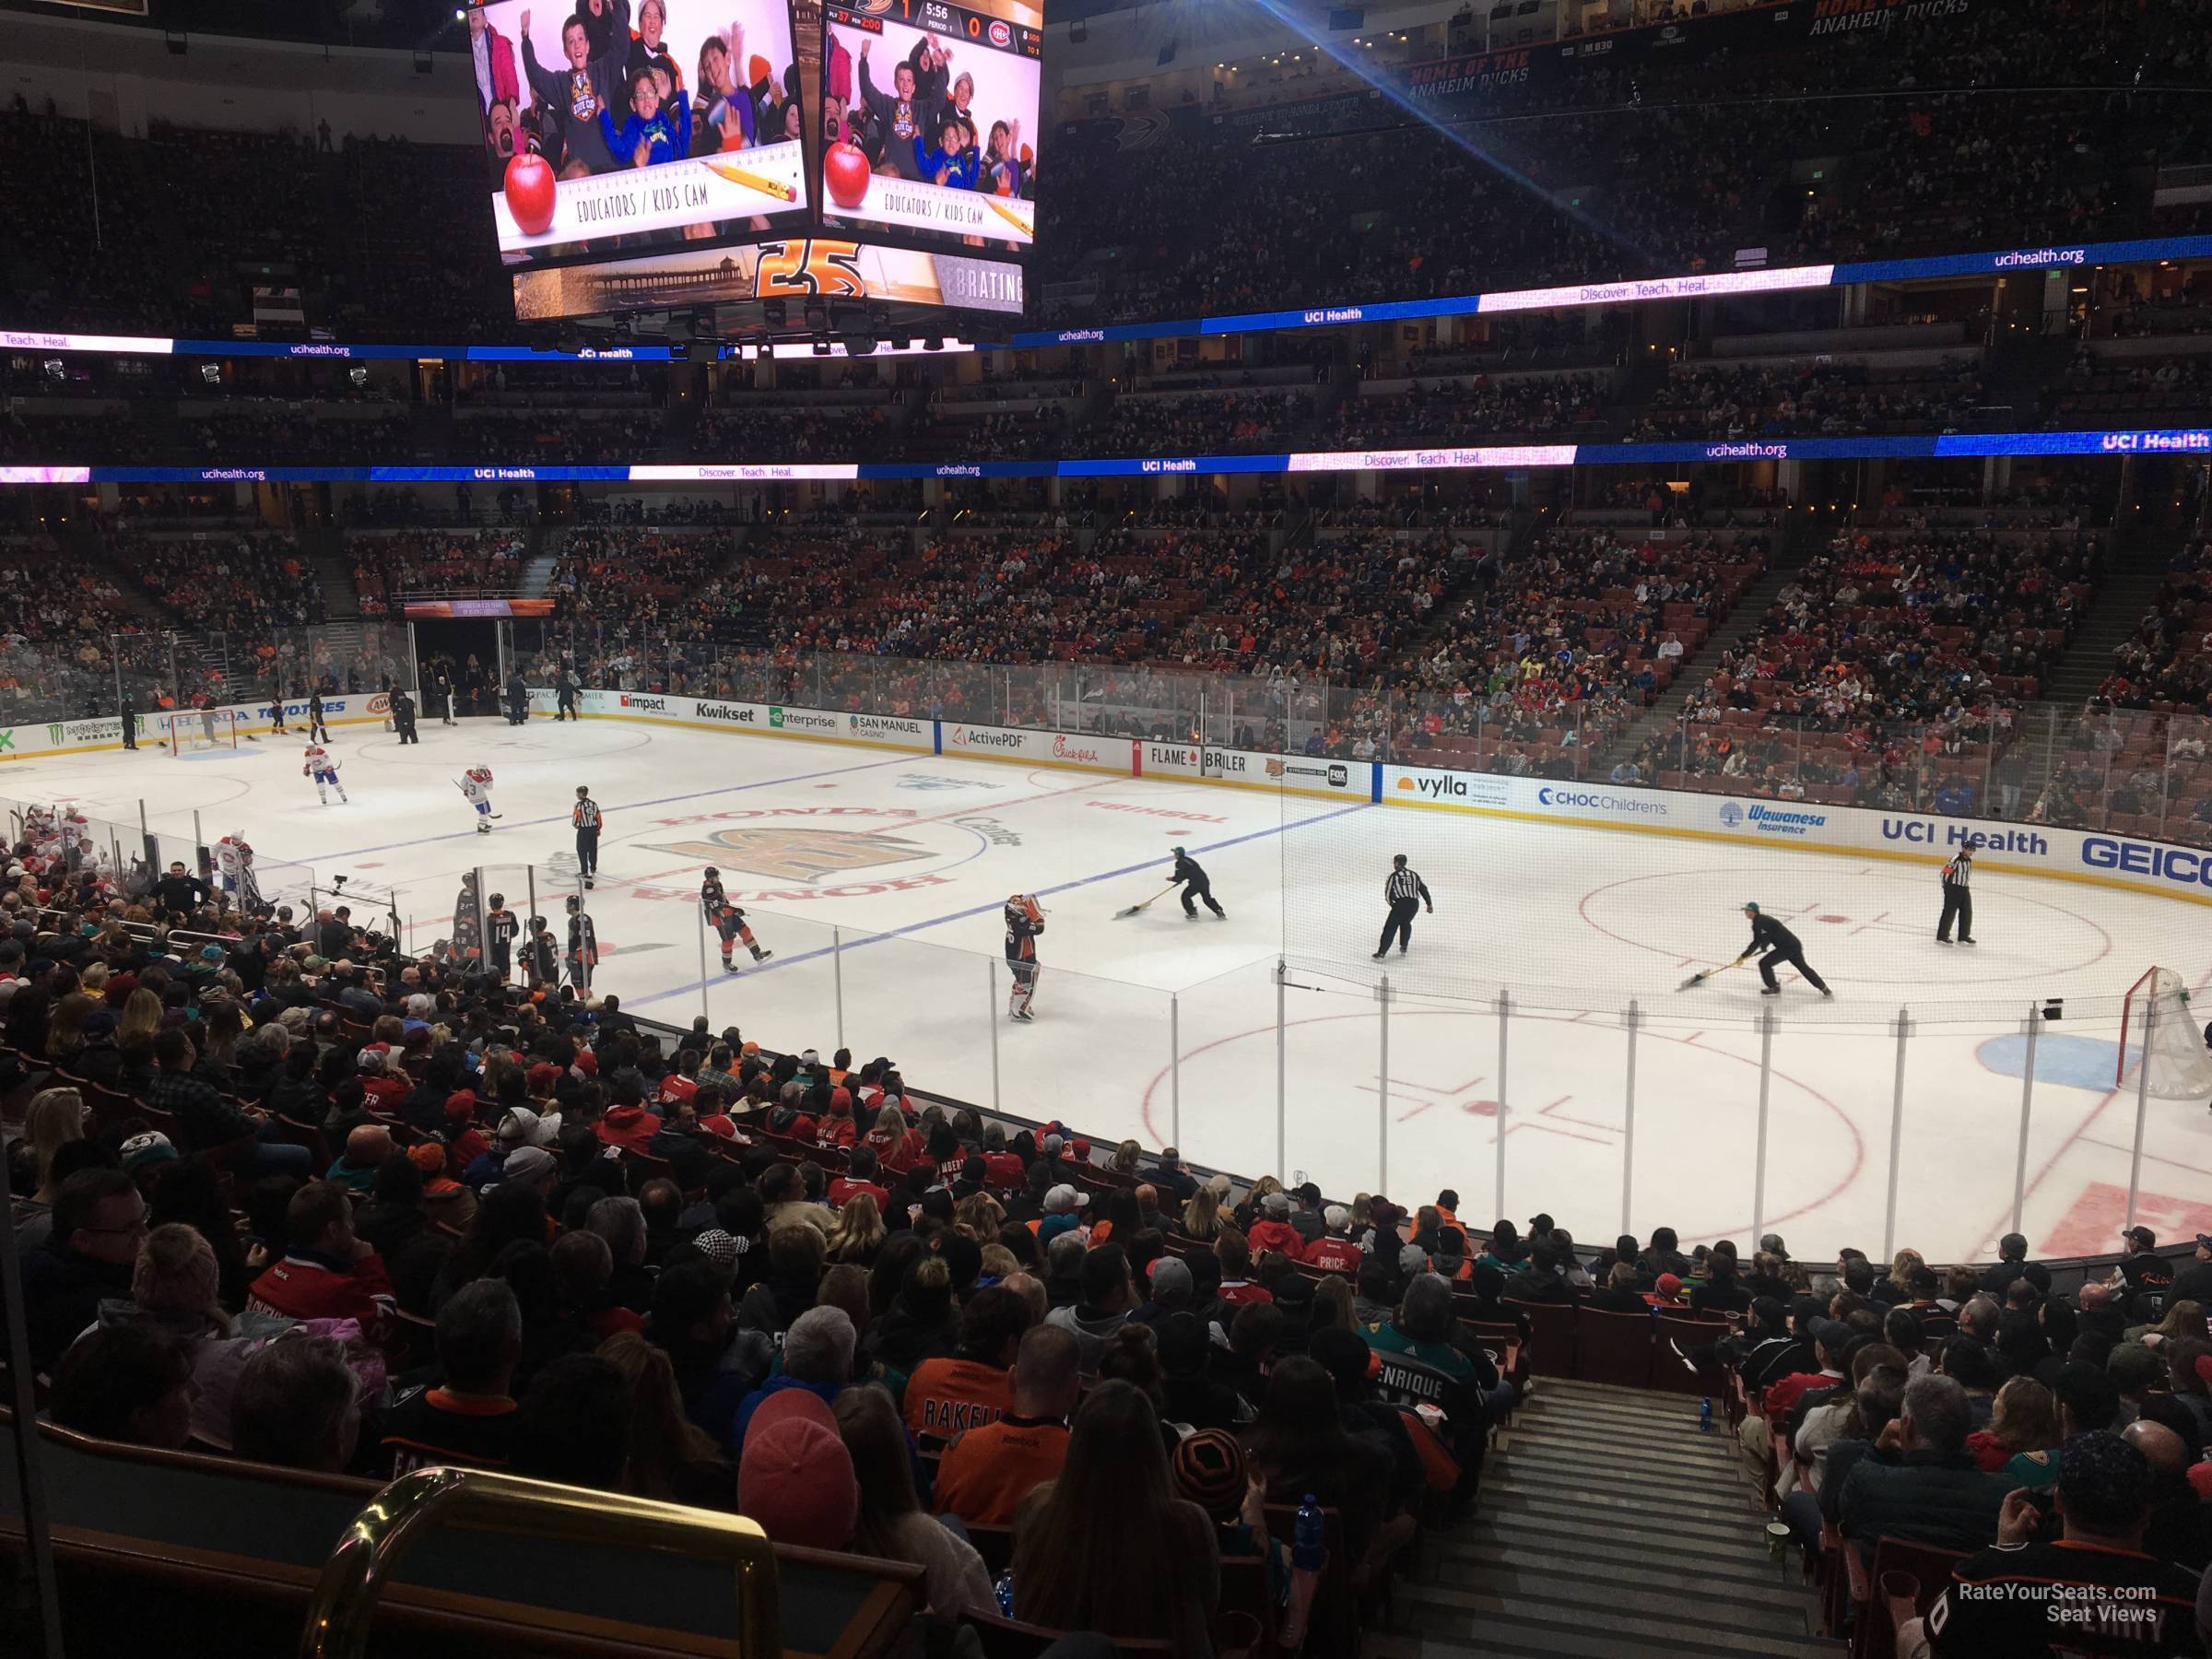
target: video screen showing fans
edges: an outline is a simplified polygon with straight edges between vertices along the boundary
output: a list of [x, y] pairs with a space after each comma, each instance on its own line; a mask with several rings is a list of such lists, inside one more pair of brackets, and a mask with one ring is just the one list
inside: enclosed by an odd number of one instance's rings
[[501, 257], [511, 266], [571, 263], [761, 233], [808, 211], [800, 86], [788, 0], [576, 0], [573, 11], [553, 0], [497, 0], [466, 11], [467, 46], [481, 115], [487, 172]]
[[825, 224], [872, 224], [980, 248], [1020, 251], [1033, 243], [1036, 216], [1042, 14], [1018, 0], [982, 0], [969, 6], [933, 0], [865, 0], [824, 7], [822, 210]]

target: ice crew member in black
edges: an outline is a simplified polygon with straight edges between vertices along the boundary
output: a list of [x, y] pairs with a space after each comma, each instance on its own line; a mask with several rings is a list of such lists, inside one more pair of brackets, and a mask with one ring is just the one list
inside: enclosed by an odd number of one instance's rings
[[1761, 994], [1779, 995], [1780, 988], [1774, 973], [1774, 963], [1781, 962], [1794, 967], [1805, 980], [1824, 996], [1832, 996], [1832, 992], [1804, 959], [1801, 942], [1785, 925], [1761, 913], [1757, 902], [1747, 902], [1743, 911], [1752, 925], [1752, 941], [1736, 960], [1740, 961], [1763, 951], [1758, 965], [1763, 986]]
[[1371, 959], [1381, 960], [1388, 954], [1394, 934], [1397, 938], [1400, 955], [1405, 954], [1410, 941], [1411, 924], [1418, 907], [1426, 907], [1430, 914], [1434, 913], [1430, 893], [1418, 875], [1408, 867], [1406, 854], [1394, 855], [1392, 872], [1386, 879], [1384, 896], [1390, 908], [1378, 949]]
[[1186, 919], [1197, 919], [1197, 902], [1203, 901], [1218, 919], [1226, 919], [1225, 912], [1211, 893], [1209, 877], [1201, 866], [1188, 855], [1184, 848], [1178, 846], [1172, 850], [1175, 861], [1171, 882], [1183, 884], [1182, 904]]
[[398, 743], [419, 745], [419, 737], [417, 726], [418, 712], [412, 696], [404, 688], [394, 688], [391, 695], [390, 707]]
[[326, 743], [330, 741], [324, 717], [325, 712], [319, 688], [311, 688], [308, 701], [308, 709], [311, 742]]
[[1943, 903], [1936, 936], [1938, 942], [1949, 944], [1954, 917], [1959, 922], [1960, 944], [1977, 944], [1972, 935], [1972, 904], [1970, 887], [1972, 853], [1983, 843], [1979, 836], [1971, 836], [1952, 858], [1944, 865], [1941, 874]]
[[584, 888], [594, 888], [598, 863], [598, 851], [603, 815], [597, 803], [590, 798], [588, 786], [578, 786], [572, 815], [578, 861]]
[[555, 687], [557, 700], [557, 722], [580, 720], [578, 710], [578, 684], [566, 666], [556, 669]]

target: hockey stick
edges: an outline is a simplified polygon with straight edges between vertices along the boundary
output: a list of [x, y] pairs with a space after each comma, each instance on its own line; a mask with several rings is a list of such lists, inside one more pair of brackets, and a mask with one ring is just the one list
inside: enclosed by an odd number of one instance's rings
[[1136, 914], [1161, 897], [1175, 890], [1176, 883], [1171, 883], [1168, 887], [1143, 901], [1116, 912], [1112, 919], [1124, 919]]
[[[488, 811], [480, 816], [489, 819], [498, 820], [500, 815]], [[462, 790], [466, 799], [466, 789], [459, 781], [455, 781], [456, 788]]]
[[1740, 958], [1729, 962], [1697, 971], [1677, 985], [1677, 991], [1686, 991], [1696, 987], [1715, 975], [1739, 965], [1747, 959]]

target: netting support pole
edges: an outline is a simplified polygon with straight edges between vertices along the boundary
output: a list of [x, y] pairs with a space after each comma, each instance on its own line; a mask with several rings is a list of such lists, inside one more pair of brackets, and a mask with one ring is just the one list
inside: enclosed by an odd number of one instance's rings
[[202, 829], [200, 811], [195, 808], [193, 813], [194, 833], [194, 875], [201, 874], [206, 866], [204, 855], [206, 845]]
[[1287, 1167], [1287, 994], [1285, 964], [1278, 959], [1275, 971], [1276, 987], [1277, 1155], [1274, 1168], [1279, 1172]]
[[1498, 1074], [1496, 1098], [1495, 1200], [1493, 1214], [1500, 1217], [1506, 1216], [1506, 1145], [1508, 1130], [1508, 1071], [1510, 1023], [1512, 1003], [1510, 993], [1501, 990], [1495, 1003], [1498, 1023]]
[[2015, 1181], [2009, 1230], [2016, 1233], [2021, 1231], [2027, 1176], [2032, 1095], [2036, 1072], [2036, 1059], [2041, 1023], [2040, 1007], [2031, 1004], [2026, 1017], [2019, 1127], [2017, 1146]]
[[[2148, 1102], [2148, 1083], [2158, 1013], [2155, 985], [2152, 994], [2145, 998], [2143, 1037], [2136, 1088], [2136, 1112], [2133, 1135], [2124, 1226], [2132, 1228], [2136, 1223]], [[2122, 1053], [2124, 1058], [2124, 1030]]]
[[837, 1043], [840, 1048], [845, 1047], [844, 1022], [844, 1004], [841, 971], [841, 928], [832, 926], [832, 960]]
[[1889, 1144], [1882, 1256], [1888, 1258], [1893, 1257], [1902, 1129], [1905, 1106], [1905, 1075], [1908, 1046], [1914, 1029], [1907, 1008], [1901, 1006], [1891, 1029], [1896, 1041], [1893, 1085], [1893, 1103]]
[[1171, 1144], [1180, 1148], [1181, 1142], [1180, 1121], [1180, 1018], [1179, 994], [1171, 994], [1170, 1008], [1171, 1055], [1170, 1060], [1171, 1100]]
[[1390, 1061], [1389, 1057], [1391, 986], [1388, 973], [1383, 973], [1377, 993], [1380, 1008], [1379, 1076], [1379, 1171], [1374, 1191], [1387, 1193], [1389, 1186], [1388, 1164]]
[[1630, 1230], [1636, 1100], [1638, 1033], [1643, 1019], [1639, 1004], [1632, 998], [1622, 1021], [1626, 1033], [1626, 1066], [1624, 1083], [1624, 1111], [1622, 1152], [1622, 1193], [1618, 1232], [1625, 1234]]
[[1770, 1109], [1770, 1096], [1772, 1073], [1771, 1052], [1776, 1020], [1771, 1008], [1761, 1008], [1757, 1026], [1760, 1036], [1760, 1050], [1751, 1235], [1756, 1239], [1765, 1232], [1764, 1207]]
[[[708, 972], [708, 949], [706, 940], [706, 920], [704, 905], [694, 911], [697, 934], [701, 1016], [712, 1023]], [[841, 1047], [841, 1031], [840, 1038]]]
[[992, 1080], [992, 1100], [994, 1112], [1001, 1110], [999, 1034], [997, 1018], [996, 981], [997, 959], [986, 957], [987, 982], [987, 1024], [991, 1033]]

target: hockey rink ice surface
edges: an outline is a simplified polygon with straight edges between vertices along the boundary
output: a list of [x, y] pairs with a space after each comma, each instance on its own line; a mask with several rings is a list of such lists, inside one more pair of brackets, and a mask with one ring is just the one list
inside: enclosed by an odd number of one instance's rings
[[[1750, 1238], [1756, 1218], [1806, 1257], [1884, 1245], [1900, 1007], [1910, 1009], [1894, 1239], [1940, 1261], [1988, 1254], [2010, 1220], [2022, 1118], [2023, 1016], [2031, 1001], [2069, 998], [2069, 1018], [2041, 1028], [2027, 1134], [2025, 1230], [2041, 1254], [2117, 1249], [2137, 1113], [2134, 1088], [2113, 1089], [2119, 996], [2153, 964], [2212, 983], [2201, 908], [2048, 879], [1979, 873], [1975, 947], [1936, 944], [1936, 856], [1914, 865], [1284, 795], [1254, 790], [597, 721], [559, 725], [539, 716], [521, 730], [492, 718], [423, 726], [418, 747], [363, 725], [334, 733], [350, 804], [318, 805], [293, 737], [172, 758], [157, 748], [9, 762], [0, 794], [135, 824], [140, 804], [169, 850], [237, 832], [253, 842], [272, 898], [345, 874], [358, 925], [393, 891], [414, 949], [446, 936], [462, 872], [476, 866], [521, 916], [532, 884], [557, 930], [576, 875], [569, 807], [582, 782], [606, 811], [599, 885], [588, 897], [604, 954], [595, 984], [635, 1013], [682, 1026], [700, 1013], [775, 1048], [839, 1047], [839, 1020], [856, 1062], [888, 1055], [914, 1087], [1156, 1147], [1251, 1176], [1279, 1168], [1342, 1194], [1378, 1188], [1410, 1205], [1455, 1186], [1468, 1218], [1488, 1224], [1502, 1154], [1507, 1216], [1551, 1211], [1585, 1243], [1672, 1224], [1687, 1241]], [[2149, 1102], [2136, 1218], [2166, 1239], [2212, 1228], [2212, 1123], [2201, 1104]], [[1762, 1001], [1751, 964], [1685, 994], [1682, 977], [1743, 949], [1746, 899], [1788, 922], [1837, 995], [1825, 1003], [1786, 971], [1776, 1011], [1762, 1186], [1758, 1161]], [[1001, 904], [1034, 891], [1047, 911], [1033, 1024], [1007, 1020]], [[1372, 963], [1390, 854], [1404, 851], [1435, 893], [1407, 957]], [[696, 897], [710, 863], [775, 959], [725, 976]], [[1126, 920], [1113, 912], [1159, 892], [1178, 843], [1204, 864], [1230, 919], [1185, 921], [1172, 893]], [[479, 836], [453, 779], [478, 760], [495, 770], [496, 832]], [[1630, 1000], [1638, 1003], [1631, 1187], [1623, 1217]], [[1496, 988], [1510, 989], [1502, 1138]], [[1379, 975], [1393, 973], [1384, 1097]], [[1284, 1010], [1282, 1111], [1277, 1113], [1277, 996]]]

